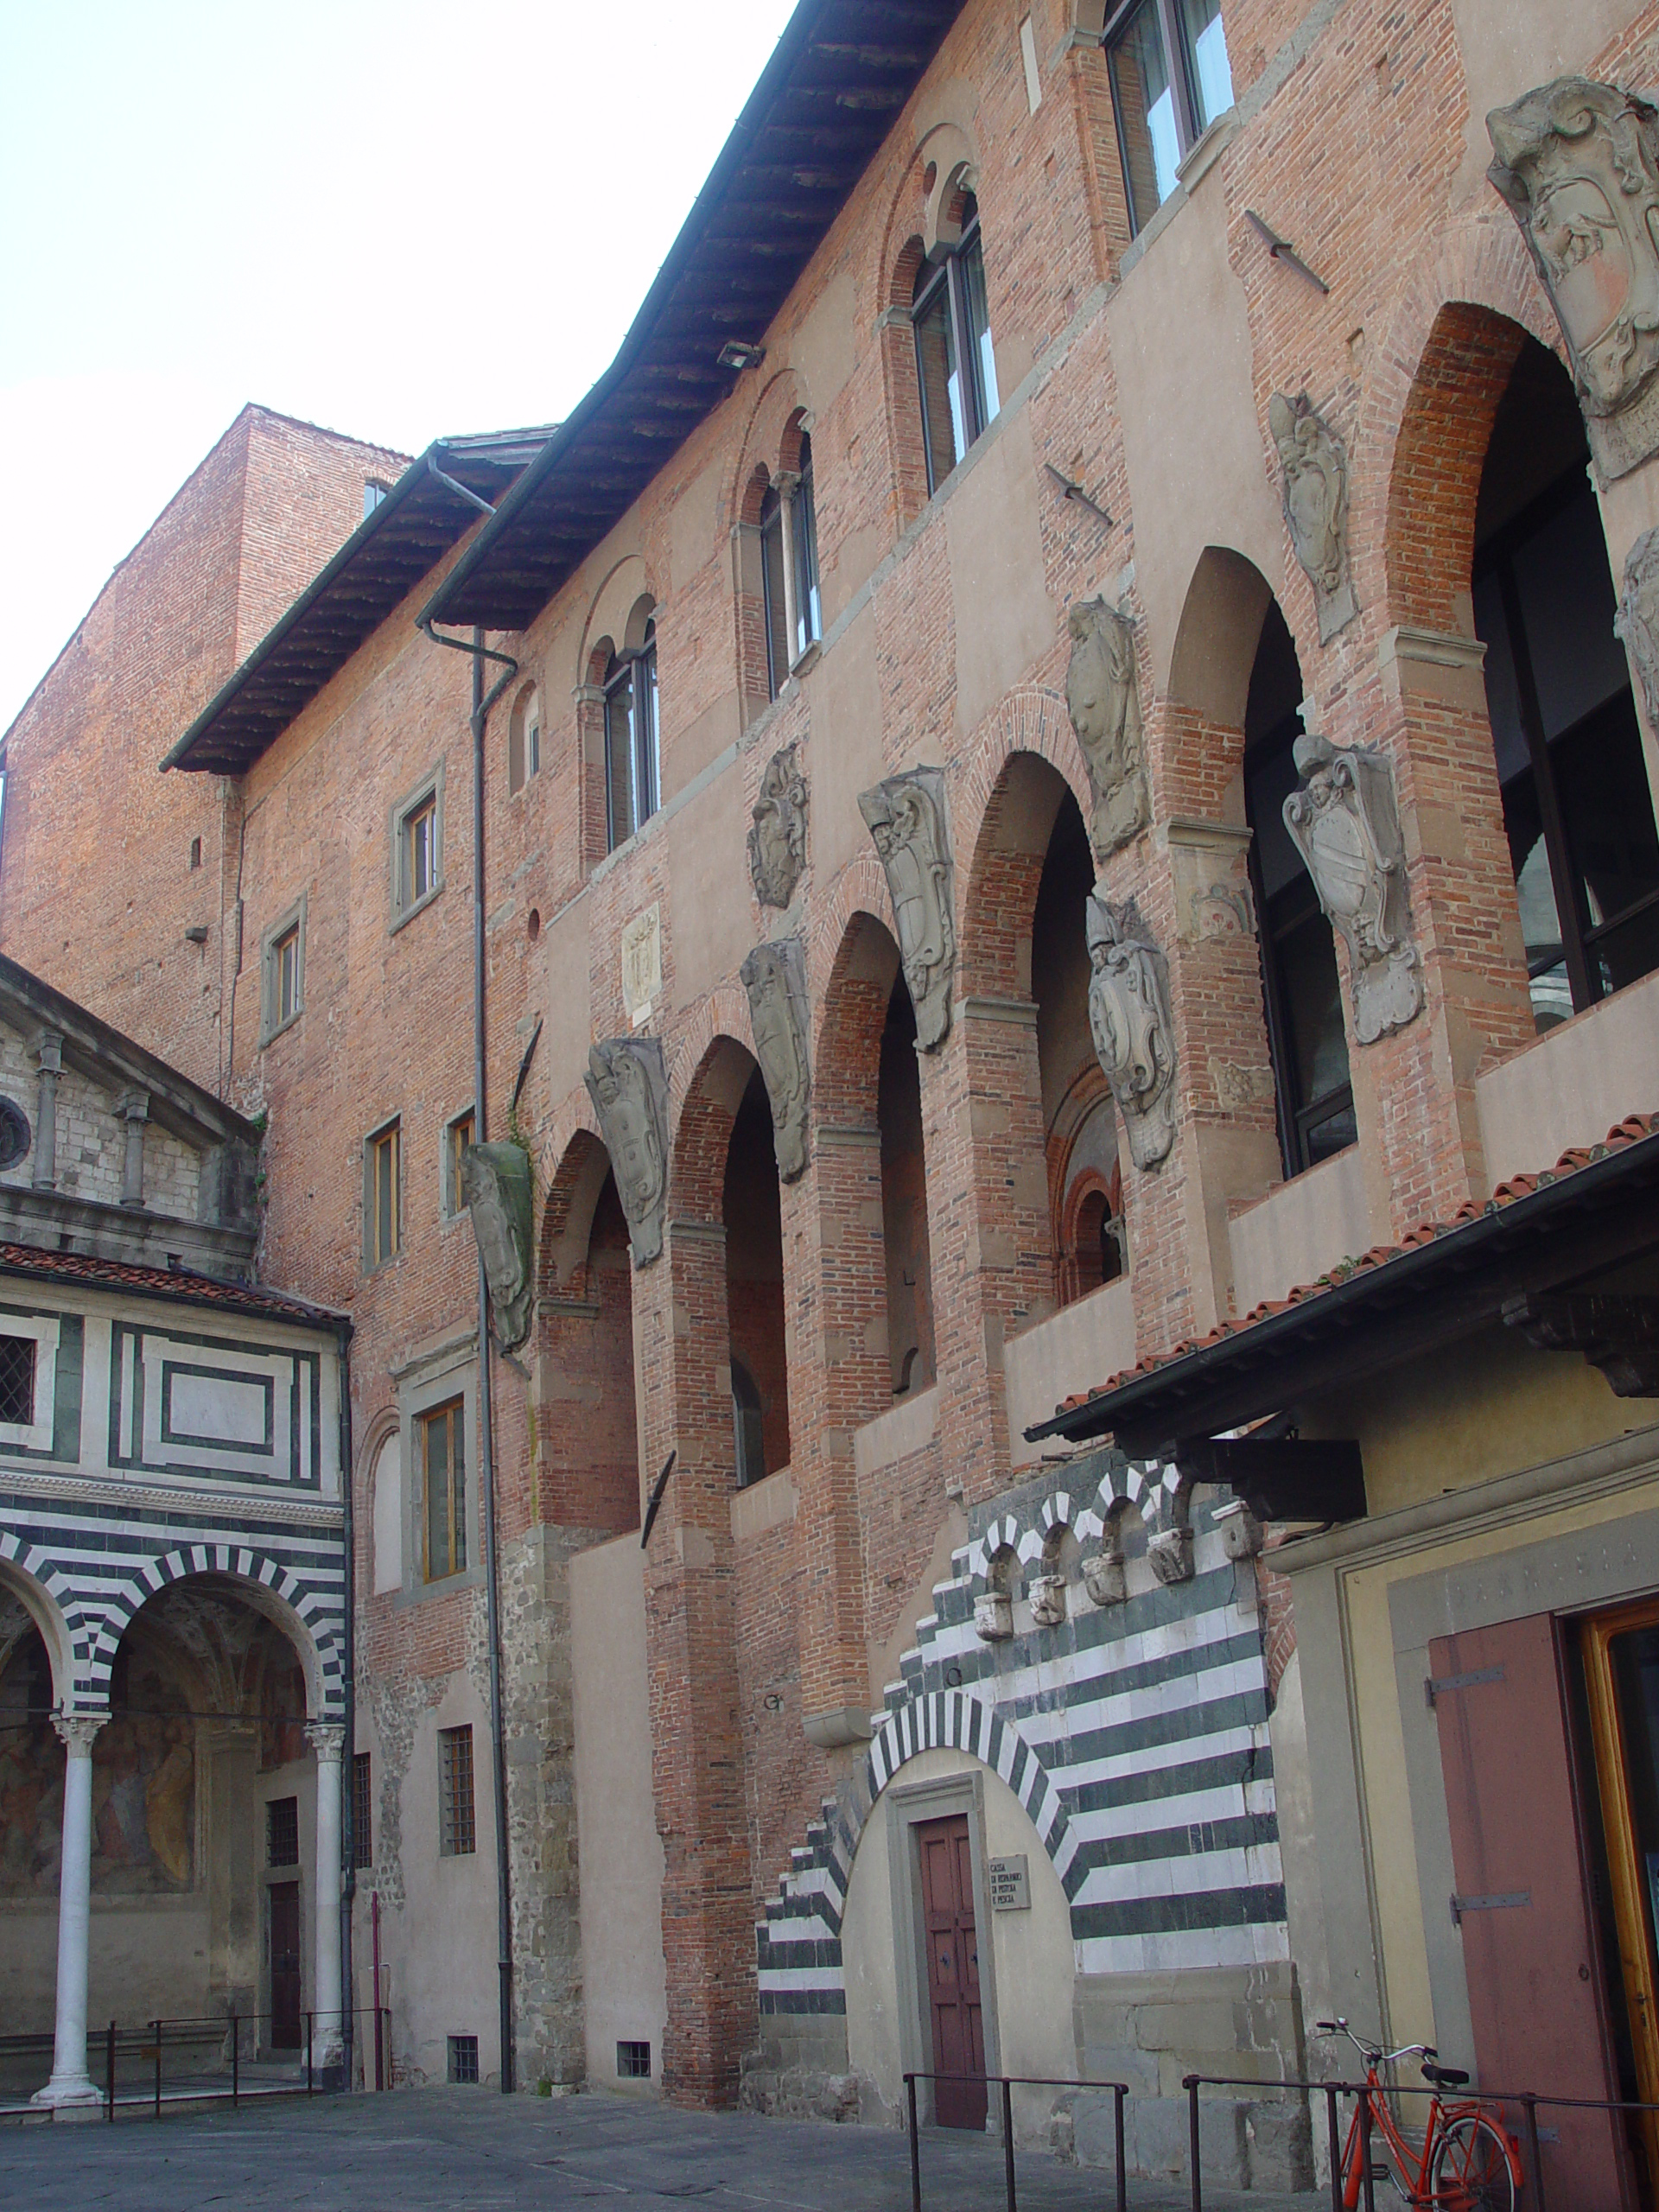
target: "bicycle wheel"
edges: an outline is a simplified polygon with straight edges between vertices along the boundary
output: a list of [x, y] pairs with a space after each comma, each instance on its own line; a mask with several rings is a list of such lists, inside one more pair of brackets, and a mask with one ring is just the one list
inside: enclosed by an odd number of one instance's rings
[[1437, 2147], [1432, 2166], [1430, 2202], [1434, 2212], [1515, 2212], [1516, 2189], [1507, 2143], [1495, 2122], [1483, 2115], [1465, 2113], [1449, 2122]]

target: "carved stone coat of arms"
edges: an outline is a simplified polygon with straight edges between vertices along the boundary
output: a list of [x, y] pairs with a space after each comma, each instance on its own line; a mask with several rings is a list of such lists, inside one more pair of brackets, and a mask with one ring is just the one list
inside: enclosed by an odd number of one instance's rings
[[1322, 645], [1354, 619], [1357, 610], [1349, 566], [1347, 461], [1343, 445], [1304, 392], [1293, 399], [1276, 392], [1269, 401], [1269, 427], [1281, 463], [1284, 512], [1297, 559], [1313, 585]]
[[1382, 755], [1365, 748], [1337, 750], [1322, 736], [1308, 733], [1296, 741], [1293, 755], [1304, 785], [1287, 798], [1283, 810], [1287, 828], [1314, 883], [1324, 911], [1345, 943], [1349, 953], [1357, 1039], [1364, 1045], [1407, 1025], [1423, 1007], [1421, 963], [1409, 935], [1403, 851], [1390, 768]]
[[661, 1042], [653, 1037], [605, 1039], [591, 1047], [586, 1084], [596, 1109], [629, 1230], [635, 1267], [649, 1265], [661, 1255], [667, 1179], [667, 1084]]
[[894, 911], [902, 967], [916, 1017], [918, 1047], [935, 1052], [949, 1034], [956, 952], [952, 868], [947, 836], [944, 772], [938, 769], [919, 768], [888, 778], [859, 795], [858, 803], [883, 864]]
[[780, 910], [788, 908], [805, 864], [808, 789], [798, 766], [796, 748], [792, 744], [772, 754], [762, 773], [747, 840], [751, 878], [758, 901]]
[[1659, 447], [1659, 108], [1614, 86], [1564, 77], [1487, 116], [1495, 156], [1487, 175], [1514, 214], [1554, 308], [1567, 344], [1596, 461], [1607, 479], [1625, 475]]
[[1067, 620], [1072, 645], [1065, 687], [1068, 712], [1087, 766], [1096, 801], [1091, 835], [1096, 852], [1103, 859], [1121, 849], [1147, 826], [1150, 817], [1132, 620], [1099, 598], [1072, 606]]
[[1134, 1164], [1143, 1171], [1158, 1167], [1172, 1149], [1174, 1136], [1176, 1056], [1165, 957], [1141, 924], [1133, 900], [1117, 911], [1096, 894], [1087, 901], [1086, 933], [1092, 972], [1089, 994], [1090, 1026], [1097, 1054], [1128, 1134]]
[[796, 1181], [806, 1166], [810, 1088], [807, 1001], [804, 947], [798, 939], [763, 943], [750, 952], [740, 971], [748, 998], [755, 1049], [772, 1109], [775, 1155], [781, 1181]]

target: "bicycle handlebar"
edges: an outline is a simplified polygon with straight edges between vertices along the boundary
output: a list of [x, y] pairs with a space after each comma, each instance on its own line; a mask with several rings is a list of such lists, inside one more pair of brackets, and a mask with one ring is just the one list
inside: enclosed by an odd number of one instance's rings
[[1391, 2064], [1407, 2056], [1418, 2056], [1427, 2060], [1433, 2060], [1438, 2057], [1437, 2047], [1419, 2044], [1403, 2046], [1391, 2051], [1370, 2044], [1355, 2033], [1345, 2018], [1315, 2022], [1316, 2032], [1324, 2035], [1344, 2034], [1371, 2065]]

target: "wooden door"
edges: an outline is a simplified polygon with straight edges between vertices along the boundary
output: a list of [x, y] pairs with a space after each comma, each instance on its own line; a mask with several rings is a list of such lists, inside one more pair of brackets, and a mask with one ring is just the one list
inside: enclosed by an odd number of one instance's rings
[[273, 2050], [295, 2050], [302, 2044], [301, 1915], [299, 1883], [291, 1881], [271, 1885], [267, 1891], [270, 1943], [270, 2045]]
[[[1541, 1615], [1436, 1640], [1430, 1645], [1431, 1688], [1439, 1728], [1457, 1888], [1453, 1898], [1423, 1897], [1424, 1912], [1450, 1911], [1459, 1925], [1481, 2088], [1603, 2100], [1619, 2096], [1603, 2006], [1555, 1628], [1550, 1616]], [[1627, 2168], [1615, 2116], [1558, 2108], [1541, 2112], [1541, 2125], [1558, 2138], [1541, 2152], [1548, 2199], [1582, 2212], [1627, 2212]]]
[[969, 1826], [965, 1815], [917, 1824], [915, 1830], [920, 1861], [934, 2070], [942, 2075], [978, 2076], [979, 2080], [942, 2081], [936, 2084], [935, 2114], [940, 2126], [982, 2131], [986, 2123], [987, 2095]]

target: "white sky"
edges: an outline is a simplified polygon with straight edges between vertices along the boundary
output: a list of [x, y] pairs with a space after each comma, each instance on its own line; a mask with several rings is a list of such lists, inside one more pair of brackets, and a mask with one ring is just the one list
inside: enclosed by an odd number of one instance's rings
[[549, 422], [563, 415], [607, 364], [789, 15], [791, 0], [479, 0], [449, 10], [418, 0], [287, 0], [276, 10], [233, 0], [0, 0], [0, 444], [8, 488], [0, 548], [0, 730], [12, 720], [109, 575], [248, 400], [416, 454], [436, 435]]

